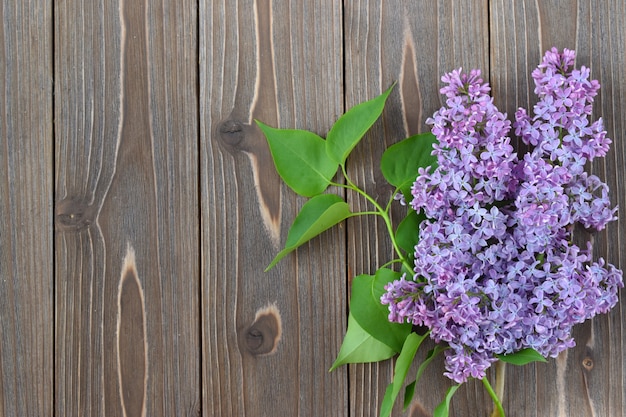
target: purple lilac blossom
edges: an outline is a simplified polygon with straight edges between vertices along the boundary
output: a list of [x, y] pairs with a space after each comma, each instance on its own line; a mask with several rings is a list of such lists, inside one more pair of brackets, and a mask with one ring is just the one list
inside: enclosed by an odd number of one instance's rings
[[[428, 327], [434, 341], [446, 343], [445, 375], [460, 384], [471, 377], [481, 379], [498, 354], [509, 354], [525, 348], [533, 348], [543, 355], [553, 357], [573, 346], [572, 327], [600, 313], [607, 313], [618, 301], [617, 292], [623, 286], [622, 271], [600, 259], [593, 262], [591, 245], [582, 250], [572, 242], [573, 226], [578, 223], [589, 229], [601, 230], [616, 217], [617, 207], [611, 208], [607, 185], [597, 177], [584, 172], [586, 162], [606, 155], [611, 142], [603, 128], [602, 120], [590, 121], [593, 100], [599, 88], [599, 82], [589, 79], [590, 73], [587, 67], [574, 68], [575, 52], [565, 49], [562, 53], [554, 48], [546, 53], [541, 64], [532, 72], [539, 100], [531, 116], [523, 109], [517, 110], [514, 125], [494, 106], [489, 86], [481, 80], [479, 69], [468, 74], [459, 69], [443, 76], [446, 104], [427, 121], [438, 141], [433, 148], [439, 164], [435, 169], [421, 168], [412, 189], [411, 208], [428, 216], [419, 226], [419, 242], [415, 248], [414, 275], [388, 284], [380, 302], [389, 306], [389, 321]], [[519, 159], [510, 142], [510, 127], [532, 150]]]

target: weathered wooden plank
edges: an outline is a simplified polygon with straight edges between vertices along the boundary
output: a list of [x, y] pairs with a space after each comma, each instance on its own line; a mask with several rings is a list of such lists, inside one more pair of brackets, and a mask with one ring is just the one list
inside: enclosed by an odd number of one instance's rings
[[274, 168], [265, 139], [253, 122], [255, 118], [274, 126], [307, 129], [324, 134], [342, 111], [342, 33], [341, 2], [324, 0], [297, 2], [285, 0], [200, 1], [201, 44], [200, 49], [201, 120], [202, 278], [203, 415], [347, 415], [347, 375], [345, 370], [328, 373], [340, 346], [346, 322], [345, 237], [339, 229], [326, 234], [282, 261], [269, 273], [262, 273], [286, 239], [287, 231], [304, 199], [298, 198], [282, 184]]
[[53, 307], [52, 288], [53, 276], [52, 247], [52, 40], [51, 36], [52, 18], [51, 2], [33, 0], [24, 2], [4, 1], [0, 2], [0, 19], [3, 23], [0, 32], [0, 416], [51, 416], [53, 389], [53, 334], [52, 321]]
[[[398, 84], [390, 97], [382, 119], [356, 149], [348, 174], [357, 183], [382, 202], [388, 201], [393, 191], [383, 178], [379, 168], [380, 157], [386, 147], [408, 136], [428, 130], [424, 120], [443, 104], [439, 93], [441, 75], [457, 68], [481, 68], [487, 76], [489, 65], [488, 9], [487, 1], [464, 2], [430, 1], [381, 2], [375, 1], [355, 1], [345, 3], [346, 63], [346, 102], [348, 107], [378, 95], [396, 80]], [[359, 217], [348, 221], [348, 266], [352, 274], [371, 273], [392, 258], [393, 250], [382, 221]], [[350, 366], [350, 410], [352, 416], [376, 416], [387, 385], [391, 381], [393, 370], [392, 360], [378, 364]], [[447, 388], [453, 383], [443, 376], [443, 360], [432, 363], [417, 387], [415, 400], [405, 414], [413, 416], [431, 416], [434, 408], [443, 399]], [[453, 399], [451, 415], [458, 416], [486, 415], [493, 406], [481, 383], [470, 382], [457, 391]], [[368, 205], [358, 199], [352, 202], [356, 210], [368, 210]], [[420, 348], [417, 360], [423, 359], [432, 344]], [[393, 415], [403, 415], [401, 405], [396, 405]], [[396, 219], [401, 219], [402, 207], [395, 208]]]
[[58, 415], [186, 416], [199, 414], [199, 225], [197, 127], [197, 2], [185, 1], [170, 5], [161, 2], [123, 0], [98, 4], [89, 1], [69, 0], [55, 3], [56, 151], [56, 283], [55, 410]]
[[[624, 166], [626, 153], [624, 142], [626, 110], [623, 98], [626, 92], [626, 82], [620, 74], [625, 61], [626, 31], [621, 23], [626, 15], [626, 7], [623, 1], [596, 2], [592, 1], [571, 1], [513, 2], [499, 0], [491, 2], [491, 76], [496, 104], [512, 115], [519, 106], [527, 107], [537, 101], [533, 93], [534, 85], [529, 73], [536, 67], [545, 51], [553, 46], [577, 50], [577, 65], [584, 65], [591, 68], [592, 77], [598, 79], [602, 87], [594, 105], [594, 117], [602, 116], [609, 135], [613, 140], [612, 150], [605, 161], [593, 162], [592, 171], [610, 184], [612, 202], [620, 205], [619, 217], [623, 219], [626, 213], [623, 196], [626, 191]], [[600, 316], [578, 327], [575, 332], [577, 346], [549, 363], [508, 372], [505, 400], [507, 408], [528, 416], [613, 416], [624, 415], [626, 398], [623, 381], [625, 373], [623, 324], [626, 319], [626, 313], [620, 304], [607, 316]], [[607, 261], [623, 268], [626, 257], [624, 241], [626, 223], [621, 220], [595, 236], [594, 255], [604, 257]]]

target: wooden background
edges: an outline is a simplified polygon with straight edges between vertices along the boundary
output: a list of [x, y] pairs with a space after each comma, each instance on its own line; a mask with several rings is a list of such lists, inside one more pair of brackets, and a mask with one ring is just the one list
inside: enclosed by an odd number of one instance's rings
[[[588, 65], [603, 87], [594, 107], [615, 143], [607, 158], [591, 168], [609, 183], [621, 219], [626, 219], [625, 185], [626, 77], [625, 1], [401, 0], [199, 0], [158, 1], [154, 0], [0, 0], [0, 416], [374, 416], [392, 374], [392, 362], [344, 367], [328, 374], [345, 332], [350, 277], [371, 272], [392, 256], [382, 223], [367, 218], [352, 219], [307, 245], [266, 274], [262, 272], [286, 238], [286, 231], [303, 201], [283, 186], [274, 170], [264, 138], [251, 122], [255, 117], [271, 125], [308, 129], [324, 134], [345, 109], [379, 94], [398, 80], [383, 116], [349, 161], [350, 176], [384, 201], [392, 193], [376, 167], [383, 148], [426, 127], [423, 121], [441, 105], [439, 75], [458, 67], [479, 68], [492, 84], [496, 104], [510, 113], [533, 102], [531, 71], [551, 45], [577, 49], [579, 65]], [[626, 311], [621, 304], [608, 314], [576, 328], [577, 347], [548, 363], [507, 370], [504, 404], [509, 416], [609, 417], [626, 415], [626, 363], [624, 359]], [[394, 415], [429, 416], [449, 385], [439, 360], [428, 371], [408, 412], [395, 408]], [[626, 221], [620, 220], [595, 238], [594, 252], [622, 268], [626, 267]], [[487, 416], [492, 406], [480, 383], [467, 383], [454, 396], [451, 416]], [[364, 209], [362, 201], [350, 200], [355, 210]]]

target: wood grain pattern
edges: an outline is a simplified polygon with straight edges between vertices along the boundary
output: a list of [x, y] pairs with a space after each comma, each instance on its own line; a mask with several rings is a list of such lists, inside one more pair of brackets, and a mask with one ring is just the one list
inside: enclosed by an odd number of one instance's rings
[[123, 260], [118, 292], [117, 317], [117, 367], [119, 386], [119, 393], [123, 415], [146, 417], [146, 390], [150, 364], [147, 362], [148, 352], [145, 310], [145, 299], [137, 269], [134, 249], [129, 243]]
[[123, 416], [196, 415], [200, 412], [199, 383], [198, 231], [199, 227], [197, 188], [197, 111], [196, 4], [189, 1], [170, 6], [160, 2], [126, 0], [100, 5], [72, 0], [55, 4], [56, 34], [56, 182], [57, 259], [56, 302], [57, 317], [55, 410], [58, 415], [118, 415]]
[[51, 35], [52, 17], [50, 2], [34, 0], [21, 2], [0, 1], [0, 19], [3, 23], [0, 32], [0, 416], [48, 416], [52, 414], [53, 389], [53, 309], [52, 286], [53, 282], [52, 241], [52, 43]]
[[[610, 184], [612, 202], [620, 205], [619, 215], [622, 220], [625, 214], [624, 199], [626, 188], [624, 132], [626, 82], [616, 69], [626, 62], [624, 50], [626, 35], [623, 25], [615, 23], [614, 16], [625, 16], [626, 8], [624, 2], [562, 1], [555, 0], [538, 2], [525, 1], [519, 2], [497, 1], [491, 2], [491, 76], [496, 103], [511, 114], [520, 106], [528, 107], [537, 101], [533, 93], [534, 86], [530, 73], [539, 62], [544, 51], [554, 46], [577, 50], [577, 65], [584, 65], [591, 68], [592, 77], [598, 79], [602, 86], [594, 105], [594, 117], [602, 116], [609, 135], [613, 140], [612, 150], [604, 161], [594, 162], [590, 170]], [[506, 407], [517, 411], [526, 404], [535, 404], [523, 416], [610, 416], [624, 415], [626, 396], [623, 382], [625, 373], [623, 323], [626, 318], [624, 310], [619, 304], [609, 315], [602, 315], [576, 328], [574, 336], [578, 345], [547, 364], [525, 367], [508, 373]], [[594, 236], [594, 255], [624, 268], [624, 248], [625, 222], [621, 220]]]
[[[393, 362], [343, 367], [328, 374], [346, 331], [350, 278], [361, 273], [370, 273], [393, 256], [383, 223], [368, 217], [353, 218], [302, 247], [267, 273], [262, 272], [286, 239], [288, 228], [305, 199], [292, 194], [276, 174], [265, 139], [252, 121], [256, 118], [273, 126], [309, 129], [323, 135], [345, 109], [377, 95], [397, 80], [385, 113], [348, 161], [350, 178], [382, 202], [392, 196], [377, 166], [383, 149], [407, 136], [427, 129], [425, 121], [442, 103], [439, 93], [441, 73], [457, 68], [481, 68], [491, 82], [495, 103], [511, 115], [520, 107], [535, 104], [531, 71], [551, 45], [577, 49], [579, 65], [587, 65], [603, 86], [594, 104], [594, 116], [602, 116], [614, 145], [606, 159], [589, 165], [609, 185], [621, 219], [594, 237], [594, 254], [622, 268], [626, 267], [626, 145], [626, 80], [622, 75], [626, 57], [626, 3], [621, 0], [338, 1], [240, 0], [195, 1], [121, 0], [100, 3], [85, 0], [19, 1], [0, 1], [0, 289], [0, 416], [262, 416], [267, 415], [376, 416], [393, 371]], [[508, 417], [612, 417], [626, 414], [625, 308], [621, 304], [610, 313], [575, 328], [577, 347], [544, 364], [507, 368], [504, 402]], [[440, 358], [427, 370], [407, 411], [394, 407], [393, 416], [429, 417], [449, 386]], [[489, 416], [491, 401], [480, 383], [470, 382], [457, 391], [452, 402], [452, 417]], [[352, 210], [370, 210], [362, 200], [349, 196]], [[393, 209], [396, 221], [403, 213], [399, 205]]]
[[[265, 139], [253, 122], [255, 118], [274, 126], [304, 128], [324, 134], [342, 111], [341, 3], [334, 1], [291, 2], [284, 0], [231, 1], [201, 2], [200, 19], [202, 24], [200, 54], [202, 177], [202, 315], [204, 415], [290, 415], [347, 415], [347, 375], [345, 370], [328, 373], [340, 345], [346, 323], [345, 250], [341, 229], [330, 232], [280, 263], [268, 273], [262, 272], [277, 252], [302, 201], [282, 184], [274, 169]], [[334, 253], [327, 263], [318, 261], [331, 247]]]

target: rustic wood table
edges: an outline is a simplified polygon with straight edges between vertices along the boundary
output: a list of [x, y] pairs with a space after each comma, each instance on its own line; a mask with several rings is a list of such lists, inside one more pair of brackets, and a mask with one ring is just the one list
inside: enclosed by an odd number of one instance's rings
[[[550, 46], [577, 49], [577, 64], [589, 66], [603, 87], [593, 106], [614, 141], [609, 157], [589, 168], [609, 183], [621, 220], [595, 236], [594, 254], [626, 268], [626, 145], [626, 38], [624, 1], [508, 0], [348, 0], [158, 0], [1, 0], [0, 45], [0, 416], [375, 416], [393, 369], [392, 362], [344, 367], [328, 373], [345, 333], [350, 279], [356, 274], [372, 272], [389, 259], [392, 251], [383, 223], [369, 218], [354, 218], [310, 243], [266, 274], [263, 270], [286, 239], [286, 232], [303, 200], [289, 191], [276, 175], [265, 140], [253, 122], [256, 117], [269, 125], [307, 129], [323, 134], [347, 108], [373, 97], [398, 81], [383, 116], [349, 161], [350, 176], [371, 194], [386, 200], [392, 191], [376, 168], [383, 149], [408, 135], [427, 130], [424, 120], [440, 106], [440, 75], [456, 68], [480, 68], [491, 83], [495, 103], [510, 114], [535, 101], [530, 73]], [[509, 417], [613, 417], [626, 415], [625, 309], [620, 304], [612, 312], [576, 328], [577, 347], [547, 363], [507, 369], [504, 405]], [[449, 386], [440, 361], [430, 366], [407, 412], [395, 407], [394, 415], [429, 416]], [[452, 402], [452, 417], [489, 416], [491, 401], [480, 383], [470, 382], [459, 389]], [[367, 209], [363, 201], [350, 201], [355, 210]]]

